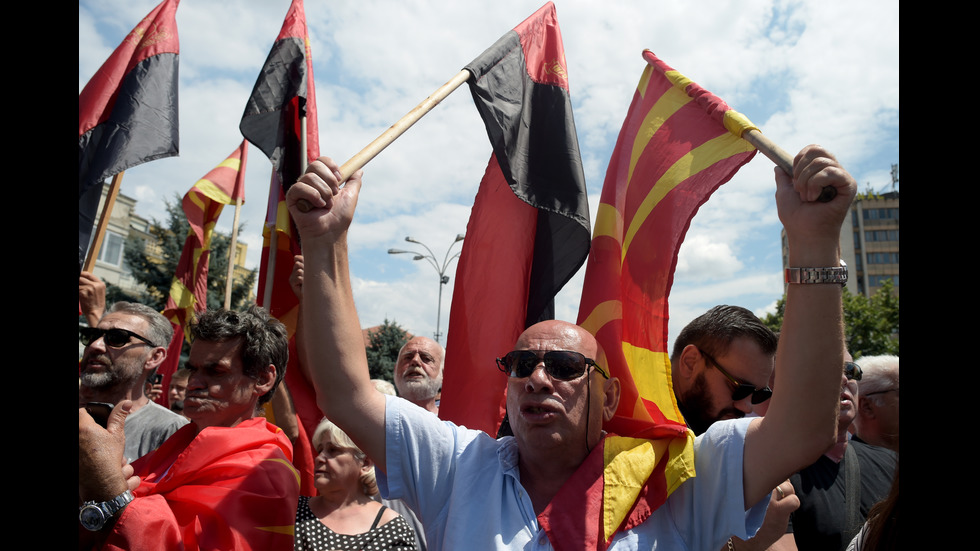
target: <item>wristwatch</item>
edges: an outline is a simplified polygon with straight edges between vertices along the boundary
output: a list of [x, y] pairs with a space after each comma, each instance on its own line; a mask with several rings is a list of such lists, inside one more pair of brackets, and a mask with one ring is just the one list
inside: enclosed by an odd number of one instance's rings
[[816, 284], [831, 283], [845, 285], [848, 279], [848, 273], [846, 263], [840, 259], [840, 267], [810, 268], [789, 268], [785, 269], [785, 280], [788, 283], [803, 284]]
[[130, 490], [127, 490], [109, 501], [102, 502], [86, 501], [80, 508], [79, 515], [79, 519], [83, 527], [91, 531], [100, 531], [105, 525], [107, 520], [121, 510], [135, 498]]

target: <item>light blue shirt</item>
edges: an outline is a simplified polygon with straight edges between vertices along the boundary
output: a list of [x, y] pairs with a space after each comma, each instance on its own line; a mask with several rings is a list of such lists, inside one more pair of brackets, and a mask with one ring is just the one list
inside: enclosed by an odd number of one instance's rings
[[[511, 436], [496, 440], [482, 432], [459, 427], [400, 398], [388, 396], [386, 410], [387, 474], [378, 471], [378, 483], [383, 497], [403, 499], [424, 524], [429, 550], [495, 549], [551, 550], [551, 546], [543, 529], [539, 528], [532, 504], [520, 482], [517, 443]], [[643, 523], [631, 530], [615, 535], [610, 550], [651, 549], [681, 549], [717, 551], [732, 534], [746, 539], [760, 527], [768, 505], [767, 497], [747, 511], [743, 509], [742, 462], [745, 435], [750, 419], [716, 422], [708, 431], [695, 439], [696, 477], [685, 482]]]

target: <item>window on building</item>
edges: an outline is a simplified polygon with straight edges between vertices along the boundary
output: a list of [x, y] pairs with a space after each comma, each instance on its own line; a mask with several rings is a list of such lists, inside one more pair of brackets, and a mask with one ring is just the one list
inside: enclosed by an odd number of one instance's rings
[[111, 231], [107, 231], [98, 255], [98, 261], [116, 266], [121, 266], [123, 261], [123, 253], [125, 238], [120, 234]]

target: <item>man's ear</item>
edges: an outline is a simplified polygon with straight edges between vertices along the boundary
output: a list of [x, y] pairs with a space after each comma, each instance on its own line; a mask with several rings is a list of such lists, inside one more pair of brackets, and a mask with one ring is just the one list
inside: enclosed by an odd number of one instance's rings
[[678, 374], [685, 380], [693, 379], [698, 371], [698, 366], [702, 364], [700, 361], [702, 356], [700, 351], [696, 345], [689, 344], [685, 346], [680, 355], [679, 360], [676, 366], [671, 366], [672, 370], [676, 369]]
[[144, 362], [144, 371], [148, 372], [159, 367], [166, 358], [167, 356], [167, 349], [163, 347], [155, 347], [149, 354], [147, 358]]
[[876, 416], [875, 408], [869, 399], [862, 399], [859, 394], [858, 401], [858, 411], [859, 415], [865, 418], [870, 419], [874, 419]]
[[618, 407], [618, 403], [620, 399], [621, 391], [621, 385], [618, 378], [613, 377], [605, 381], [604, 390], [603, 421], [608, 421], [612, 419]]
[[256, 379], [256, 384], [255, 389], [258, 396], [262, 396], [269, 392], [274, 386], [276, 379], [276, 368], [273, 364], [269, 364], [266, 368], [259, 373]]

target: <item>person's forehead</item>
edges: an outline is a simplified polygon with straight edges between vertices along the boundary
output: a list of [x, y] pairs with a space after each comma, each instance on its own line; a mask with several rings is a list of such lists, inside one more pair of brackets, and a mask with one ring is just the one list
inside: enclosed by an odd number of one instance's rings
[[749, 338], [738, 338], [733, 340], [725, 354], [720, 357], [716, 358], [731, 375], [736, 378], [751, 384], [757, 388], [762, 388], [768, 385], [774, 370], [774, 356], [765, 353], [758, 343]]
[[196, 339], [191, 346], [189, 360], [189, 365], [196, 368], [212, 365], [222, 365], [241, 370], [242, 366], [241, 353], [242, 342], [240, 338], [221, 341], [211, 341]]
[[596, 342], [593, 337], [582, 328], [568, 323], [558, 322], [543, 322], [533, 326], [522, 333], [514, 347], [515, 350], [569, 350], [578, 352], [588, 357], [594, 357], [597, 350]]
[[147, 326], [147, 321], [142, 317], [121, 312], [106, 314], [100, 321], [97, 328], [104, 329], [124, 329], [132, 331], [142, 335]]
[[427, 339], [421, 338], [416, 338], [411, 340], [403, 347], [401, 355], [411, 355], [417, 352], [424, 353], [434, 356], [438, 356], [439, 351], [435, 343]]

